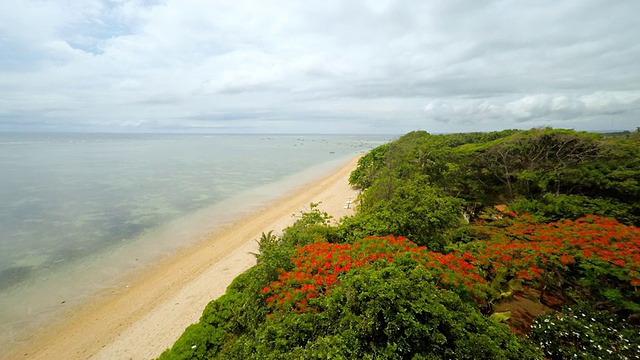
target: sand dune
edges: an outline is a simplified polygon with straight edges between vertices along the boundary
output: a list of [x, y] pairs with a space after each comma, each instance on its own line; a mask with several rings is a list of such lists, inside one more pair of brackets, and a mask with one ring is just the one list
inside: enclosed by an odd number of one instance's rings
[[64, 320], [34, 336], [26, 346], [4, 355], [9, 359], [147, 359], [155, 357], [172, 344], [188, 325], [198, 321], [202, 310], [209, 301], [222, 295], [233, 278], [255, 264], [256, 241], [264, 231], [274, 230], [278, 232], [295, 221], [293, 215], [309, 208], [309, 202], [322, 202], [319, 208], [337, 218], [350, 214], [353, 210], [344, 208], [350, 196], [355, 196], [355, 192], [348, 184], [348, 176], [358, 163], [356, 157], [327, 177], [294, 190], [290, 195], [274, 202], [267, 208], [258, 210], [207, 236], [204, 240], [165, 259], [146, 269], [123, 280], [127, 284], [102, 296], [97, 300], [69, 312]]

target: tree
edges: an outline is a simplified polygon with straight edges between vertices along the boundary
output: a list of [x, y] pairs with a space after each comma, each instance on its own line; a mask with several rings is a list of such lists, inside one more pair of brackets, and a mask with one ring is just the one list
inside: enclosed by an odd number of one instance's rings
[[[430, 186], [424, 176], [403, 181], [386, 178], [380, 179], [365, 193], [359, 213], [353, 217], [344, 220], [341, 226], [342, 237], [347, 240], [354, 241], [370, 235], [384, 236], [388, 235], [405, 236], [411, 239], [419, 245], [424, 245], [433, 250], [443, 250], [446, 243], [445, 232], [459, 225], [461, 220], [462, 208], [463, 201], [454, 197], [446, 195], [441, 191]], [[391, 189], [385, 186], [387, 181], [393, 181], [397, 184]]]
[[223, 351], [217, 358], [261, 358], [278, 359], [291, 358], [322, 359], [331, 358], [354, 359], [533, 359], [541, 357], [539, 352], [526, 342], [520, 342], [505, 326], [485, 317], [451, 291], [439, 289], [428, 283], [430, 275], [427, 270], [408, 261], [395, 264], [382, 261], [376, 266], [354, 270], [347, 273], [330, 293], [316, 301], [320, 311], [300, 314], [289, 311], [274, 314], [252, 334], [243, 337]]
[[484, 170], [504, 184], [506, 201], [511, 201], [518, 196], [528, 196], [548, 192], [552, 192], [559, 196], [563, 182], [562, 177], [567, 170], [588, 162], [593, 162], [601, 156], [602, 147], [598, 135], [582, 133], [566, 130], [555, 130], [546, 128], [541, 130], [533, 130], [510, 137], [481, 153], [476, 158], [474, 166], [481, 180]]

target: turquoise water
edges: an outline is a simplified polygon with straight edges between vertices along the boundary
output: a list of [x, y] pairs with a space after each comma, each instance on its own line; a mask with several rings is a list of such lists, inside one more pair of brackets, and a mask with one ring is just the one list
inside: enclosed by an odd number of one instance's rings
[[0, 134], [0, 325], [0, 330], [11, 337], [61, 303], [85, 297], [124, 272], [194, 241], [196, 237], [231, 219], [251, 207], [274, 198], [357, 155], [389, 140], [383, 136], [262, 135], [70, 134]]

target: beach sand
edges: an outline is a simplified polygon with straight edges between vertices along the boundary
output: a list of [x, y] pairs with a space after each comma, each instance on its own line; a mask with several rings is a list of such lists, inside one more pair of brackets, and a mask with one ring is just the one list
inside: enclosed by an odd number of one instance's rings
[[338, 219], [353, 212], [353, 205], [344, 209], [350, 197], [355, 198], [356, 192], [348, 184], [349, 173], [356, 167], [358, 158], [354, 158], [326, 178], [305, 185], [292, 191], [290, 195], [274, 201], [266, 208], [257, 210], [221, 228], [193, 246], [181, 250], [161, 260], [149, 267], [123, 279], [120, 287], [106, 291], [93, 301], [68, 311], [60, 321], [32, 336], [24, 345], [0, 356], [9, 359], [149, 359], [159, 356], [161, 352], [172, 345], [188, 325], [198, 321], [203, 309], [211, 300], [221, 296], [234, 278], [255, 264], [255, 258], [253, 254], [257, 252], [257, 242], [262, 232], [274, 231], [279, 234], [281, 230], [295, 221], [295, 215], [308, 210], [311, 202], [322, 202], [318, 208]]

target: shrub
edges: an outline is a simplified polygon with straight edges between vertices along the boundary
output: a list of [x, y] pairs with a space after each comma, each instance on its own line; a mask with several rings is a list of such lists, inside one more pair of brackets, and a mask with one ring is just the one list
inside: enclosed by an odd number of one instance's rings
[[547, 221], [557, 221], [563, 219], [575, 219], [589, 215], [593, 215], [610, 217], [627, 224], [631, 224], [638, 223], [639, 218], [635, 215], [631, 205], [612, 199], [595, 198], [578, 195], [570, 195], [562, 194], [558, 195], [550, 194], [546, 194], [539, 199], [534, 200], [520, 198], [510, 205], [511, 209], [520, 213], [531, 213]]
[[370, 267], [351, 270], [342, 276], [337, 284], [324, 296], [310, 301], [317, 310], [303, 313], [286, 310], [276, 312], [252, 335], [239, 340], [234, 346], [224, 353], [224, 358], [295, 358], [392, 359], [530, 359], [541, 358], [540, 353], [527, 343], [518, 340], [505, 326], [485, 317], [451, 291], [440, 289], [429, 283], [431, 275], [427, 269], [407, 262], [389, 262], [385, 260], [376, 260]]
[[[380, 179], [365, 193], [358, 213], [353, 217], [344, 219], [340, 227], [341, 237], [350, 242], [354, 242], [371, 235], [383, 236], [390, 235], [407, 237], [419, 245], [425, 245], [429, 250], [442, 251], [447, 244], [446, 231], [460, 225], [462, 219], [461, 214], [463, 201], [454, 197], [445, 195], [442, 191], [429, 186], [424, 177], [420, 179], [407, 181], [395, 181], [395, 185], [388, 189], [383, 183], [387, 178]], [[387, 191], [391, 193], [383, 195], [379, 194]]]
[[544, 355], [552, 359], [604, 359], [608, 360], [631, 359], [640, 359], [640, 327], [632, 325], [612, 314], [605, 311], [594, 311], [589, 305], [582, 304], [569, 307], [565, 307], [559, 314], [548, 314], [537, 318], [532, 325], [529, 337], [544, 351]]

